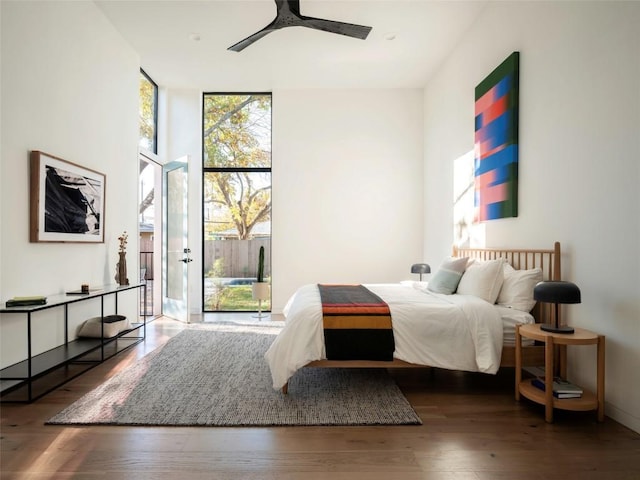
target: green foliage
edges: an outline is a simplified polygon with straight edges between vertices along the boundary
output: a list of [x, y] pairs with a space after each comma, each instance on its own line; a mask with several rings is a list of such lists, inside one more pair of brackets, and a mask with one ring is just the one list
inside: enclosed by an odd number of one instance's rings
[[[229, 311], [255, 311], [257, 308], [257, 301], [252, 298], [252, 291], [250, 285], [227, 287], [224, 297], [216, 303], [213, 295], [207, 295], [205, 299], [205, 310], [210, 311], [218, 310]], [[270, 300], [262, 302], [262, 310], [268, 310], [271, 308]]]
[[211, 270], [207, 274], [208, 277], [213, 279], [213, 291], [205, 300], [206, 304], [213, 310], [221, 310], [221, 307], [225, 302], [229, 294], [229, 286], [222, 284], [220, 277], [222, 277], [224, 270], [224, 258], [217, 258], [215, 261]]
[[[230, 288], [230, 293], [222, 309], [232, 311], [253, 311], [257, 309], [257, 301], [252, 298], [251, 286], [242, 286], [240, 287], [234, 287]], [[264, 300], [262, 304], [262, 309], [266, 310], [270, 309], [270, 303]]]
[[224, 95], [205, 95], [204, 100], [204, 167], [230, 168], [270, 167], [271, 137], [271, 95]]
[[[251, 285], [224, 285], [221, 278], [224, 273], [224, 258], [216, 259], [212, 268], [206, 274], [206, 278], [212, 279], [213, 283], [213, 289], [205, 294], [204, 303], [204, 311], [255, 311], [257, 308], [257, 301], [253, 299]], [[270, 300], [262, 302], [263, 310], [270, 310]]]

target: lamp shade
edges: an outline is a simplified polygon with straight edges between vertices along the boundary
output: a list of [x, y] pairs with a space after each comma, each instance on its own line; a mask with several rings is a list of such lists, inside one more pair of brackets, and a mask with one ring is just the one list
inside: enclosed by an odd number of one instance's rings
[[431, 271], [430, 267], [428, 264], [424, 263], [420, 263], [416, 264], [413, 264], [411, 268], [411, 273], [423, 274], [432, 272]]
[[581, 293], [579, 288], [573, 283], [565, 281], [544, 281], [536, 284], [534, 288], [534, 300], [549, 303], [571, 304], [581, 303]]

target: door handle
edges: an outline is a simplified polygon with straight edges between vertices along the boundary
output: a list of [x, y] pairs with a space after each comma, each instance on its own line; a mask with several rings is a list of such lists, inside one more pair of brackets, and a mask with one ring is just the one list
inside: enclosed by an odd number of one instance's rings
[[180, 259], [179, 261], [184, 263], [188, 263], [194, 261], [190, 258], [182, 258], [184, 259]]

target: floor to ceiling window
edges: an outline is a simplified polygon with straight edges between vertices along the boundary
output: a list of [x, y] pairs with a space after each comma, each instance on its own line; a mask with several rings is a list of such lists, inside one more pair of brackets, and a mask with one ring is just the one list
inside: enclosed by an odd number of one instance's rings
[[[271, 93], [204, 93], [203, 98], [203, 287], [204, 311], [258, 311], [258, 300], [252, 297], [252, 283], [256, 282], [260, 247], [264, 247], [264, 280], [270, 284], [271, 270]], [[270, 310], [270, 298], [261, 304], [262, 310]]]
[[160, 302], [155, 300], [160, 296], [160, 282], [155, 281], [159, 269], [155, 267], [161, 264], [159, 226], [156, 222], [155, 193], [160, 190], [161, 174], [161, 166], [156, 162], [157, 146], [157, 138], [158, 86], [141, 68], [139, 80], [139, 202], [138, 210], [139, 218], [139, 251], [140, 281], [147, 282], [146, 315], [160, 315]]

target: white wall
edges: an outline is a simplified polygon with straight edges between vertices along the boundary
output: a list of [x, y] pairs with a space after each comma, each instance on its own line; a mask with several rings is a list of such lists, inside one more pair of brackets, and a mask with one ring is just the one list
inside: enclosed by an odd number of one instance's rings
[[[442, 199], [452, 199], [452, 160], [473, 148], [474, 87], [513, 51], [520, 51], [520, 122], [519, 217], [486, 222], [487, 246], [549, 247], [557, 240], [563, 244], [563, 278], [577, 283], [582, 292], [582, 304], [567, 306], [566, 317], [570, 324], [606, 334], [606, 414], [640, 432], [640, 230], [639, 157], [637, 140], [640, 124], [640, 4], [633, 2], [576, 3], [572, 2], [491, 2], [425, 90], [425, 259], [436, 262], [450, 251], [452, 240], [452, 206]], [[569, 353], [569, 377], [591, 388], [595, 386], [595, 347], [572, 347]]]
[[[280, 314], [289, 297], [303, 284], [322, 282], [390, 282], [410, 278], [410, 264], [421, 261], [423, 212], [422, 197], [423, 152], [422, 147], [422, 90], [280, 90], [273, 93], [273, 135], [272, 170], [273, 193], [272, 244], [272, 311]], [[202, 311], [201, 273], [202, 229], [201, 196], [201, 92], [168, 90], [166, 94], [166, 124], [170, 139], [158, 154], [169, 161], [183, 155], [190, 156], [190, 202], [189, 239], [194, 261], [190, 266], [190, 311], [196, 314]]]
[[278, 90], [273, 92], [273, 138], [272, 299], [274, 312], [280, 312], [291, 294], [303, 284], [322, 282], [355, 282], [359, 283], [390, 282], [411, 278], [410, 264], [421, 261], [423, 212], [422, 197], [423, 154], [422, 147], [422, 92], [418, 90]]
[[[78, 289], [83, 282], [94, 286], [114, 283], [118, 246], [117, 237], [125, 230], [131, 234], [127, 258], [130, 272], [138, 272], [136, 240], [137, 224], [137, 189], [138, 95], [139, 59], [92, 2], [1, 2], [2, 35], [1, 114], [1, 179], [0, 302], [17, 295], [49, 295]], [[103, 173], [106, 177], [105, 244], [63, 244], [29, 243], [29, 209], [28, 155], [30, 150], [40, 150]], [[1, 345], [0, 363], [4, 366], [26, 357], [25, 324], [22, 315], [6, 314], [0, 319]], [[61, 313], [56, 311], [36, 321], [34, 338], [35, 354], [62, 343]], [[72, 323], [86, 318], [79, 311]]]

